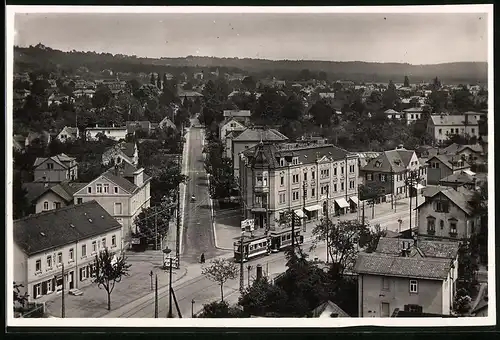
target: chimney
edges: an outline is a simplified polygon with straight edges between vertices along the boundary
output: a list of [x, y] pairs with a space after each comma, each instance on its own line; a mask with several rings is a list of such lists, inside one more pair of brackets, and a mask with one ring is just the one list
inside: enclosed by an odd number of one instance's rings
[[260, 264], [259, 263], [256, 267], [256, 281], [258, 281], [262, 279], [262, 265]]
[[134, 177], [134, 183], [136, 186], [141, 187], [143, 183], [144, 168], [141, 168], [139, 169], [133, 173]]

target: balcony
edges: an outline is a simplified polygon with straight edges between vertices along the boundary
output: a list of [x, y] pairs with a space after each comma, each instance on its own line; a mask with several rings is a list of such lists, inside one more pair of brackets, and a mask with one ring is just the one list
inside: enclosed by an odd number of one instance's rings
[[257, 202], [253, 203], [251, 210], [253, 212], [266, 212], [268, 208], [268, 203], [266, 202]]
[[254, 192], [259, 193], [268, 193], [269, 191], [269, 187], [267, 183], [268, 182], [258, 182], [260, 181], [256, 182], [254, 188]]

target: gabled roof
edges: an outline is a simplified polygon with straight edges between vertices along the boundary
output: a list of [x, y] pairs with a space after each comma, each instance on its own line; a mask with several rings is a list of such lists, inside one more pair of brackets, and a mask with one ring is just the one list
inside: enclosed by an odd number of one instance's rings
[[[455, 259], [458, 253], [458, 242], [449, 242], [429, 240], [417, 240], [416, 247], [413, 239], [393, 238], [381, 237], [378, 244], [375, 252], [378, 253], [396, 256], [400, 256], [403, 245], [403, 242], [407, 242], [413, 248], [417, 248], [422, 257], [438, 258]], [[416, 256], [420, 254], [414, 253], [409, 256]]]
[[73, 205], [63, 208], [37, 214], [15, 221], [13, 227], [14, 240], [19, 247], [29, 256], [44, 251], [59, 247], [111, 231], [120, 229], [121, 225], [103, 208], [95, 201], [92, 201], [81, 204]]
[[64, 131], [65, 131], [70, 134], [74, 136], [77, 136], [79, 131], [77, 127], [73, 127], [65, 126], [61, 131], [60, 133]]
[[[427, 164], [428, 163], [433, 159], [437, 159], [443, 164], [450, 169], [455, 169], [466, 168], [470, 167], [469, 163], [461, 158], [460, 156], [457, 156], [453, 154], [436, 154], [438, 155], [434, 155], [430, 156], [427, 160]], [[463, 161], [464, 165], [461, 167], [452, 163], [456, 161]]]
[[441, 194], [447, 198], [453, 203], [457, 206], [463, 211], [470, 216], [472, 215], [472, 209], [469, 203], [468, 203], [474, 193], [463, 188], [459, 191], [449, 187], [441, 187], [433, 187], [425, 192], [426, 201], [420, 203], [415, 209], [418, 209], [423, 206], [433, 201], [434, 197], [435, 197], [439, 194]]
[[243, 131], [236, 137], [232, 140], [235, 141], [285, 141], [289, 138], [282, 134], [278, 131], [274, 129], [252, 128], [248, 128]]
[[179, 90], [178, 95], [179, 98], [188, 97], [203, 97], [203, 95], [198, 92], [194, 91], [186, 90]]
[[173, 122], [167, 117], [166, 117], [161, 120], [161, 121], [158, 125], [158, 126], [163, 127], [169, 127], [175, 129], [173, 130], [177, 130], [177, 128]]
[[85, 130], [90, 131], [96, 130], [94, 131], [109, 130], [122, 130], [126, 131], [127, 129], [127, 127], [126, 126], [114, 127], [116, 126], [107, 127], [103, 127], [97, 126], [99, 127], [89, 127]]
[[219, 125], [220, 128], [224, 127], [227, 124], [231, 122], [233, 122], [237, 123], [243, 128], [247, 128], [243, 119], [241, 118], [243, 117], [226, 117]]
[[423, 108], [421, 107], [412, 107], [414, 108], [409, 108], [404, 110], [404, 112], [411, 113], [419, 113], [423, 112]]
[[[138, 169], [126, 162], [122, 162], [120, 166], [111, 168], [107, 171], [101, 175], [119, 186], [123, 189], [131, 194], [135, 192], [139, 189], [133, 182], [134, 174]], [[151, 179], [151, 177], [145, 173], [143, 173], [143, 183], [145, 183]], [[128, 178], [133, 179], [130, 181]]]
[[249, 110], [224, 110], [223, 112], [223, 116], [226, 117], [251, 117], [251, 111]]
[[120, 151], [127, 156], [131, 158], [133, 158], [135, 153], [136, 147], [135, 143], [123, 142], [106, 149], [105, 153], [111, 153]]
[[127, 129], [129, 133], [132, 133], [136, 131], [137, 129], [148, 130], [151, 128], [151, 122], [147, 121], [127, 121], [126, 124]]
[[49, 157], [48, 158], [44, 157], [37, 157], [34, 164], [34, 167], [37, 167], [42, 164], [49, 159], [60, 165], [60, 166], [64, 168], [69, 168], [63, 163], [72, 161], [76, 159], [63, 153], [61, 153], [61, 154]]
[[26, 198], [28, 202], [32, 202], [42, 195], [52, 187], [58, 184], [56, 183], [32, 182], [29, 182], [27, 183], [23, 183], [22, 186], [26, 191]]
[[413, 150], [400, 149], [391, 150], [385, 151], [375, 158], [370, 159], [366, 165], [361, 169], [364, 171], [368, 171], [389, 172], [398, 173], [406, 170], [414, 153]]
[[440, 182], [447, 183], [452, 183], [463, 184], [474, 183], [474, 177], [468, 174], [463, 171], [455, 173], [454, 173], [440, 180]]
[[359, 253], [353, 271], [362, 274], [369, 274], [373, 275], [412, 278], [435, 280], [444, 280], [447, 278], [451, 268], [451, 261], [448, 259], [426, 258], [410, 257], [397, 257], [383, 254], [373, 253]]
[[386, 114], [400, 114], [400, 112], [398, 112], [392, 109], [389, 109], [384, 112]]
[[316, 307], [312, 312], [314, 318], [315, 317], [320, 317], [323, 313], [327, 312], [328, 313], [327, 317], [331, 317], [331, 314], [336, 314], [336, 317], [350, 317], [346, 312], [341, 309], [338, 305], [329, 300]]
[[62, 182], [54, 186], [50, 187], [48, 191], [52, 191], [53, 192], [59, 196], [67, 202], [72, 202], [74, 193], [75, 193], [87, 185], [87, 183]]
[[[431, 115], [430, 119], [431, 119], [433, 124], [436, 126], [464, 126], [465, 124], [465, 115]], [[470, 126], [474, 125], [478, 125], [478, 124], [477, 120], [473, 117], [469, 117], [467, 125]]]
[[474, 152], [477, 153], [482, 153], [483, 149], [481, 145], [477, 144], [467, 145], [462, 145], [455, 143], [454, 143], [441, 150], [441, 153], [446, 154], [457, 154], [463, 151], [464, 150], [469, 149]]

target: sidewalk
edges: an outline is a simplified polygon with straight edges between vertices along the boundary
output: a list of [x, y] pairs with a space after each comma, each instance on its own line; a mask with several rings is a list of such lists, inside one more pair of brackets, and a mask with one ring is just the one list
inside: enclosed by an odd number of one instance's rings
[[[241, 233], [240, 223], [241, 219], [241, 213], [239, 208], [228, 210], [214, 210], [214, 227], [216, 238], [216, 246], [220, 249], [232, 251], [235, 238], [240, 237]], [[374, 210], [374, 219], [372, 219], [372, 207], [365, 204], [365, 221], [369, 223], [372, 221], [376, 222], [379, 219], [397, 213], [401, 214], [404, 210], [409, 213], [409, 197], [396, 201], [396, 212], [392, 207], [390, 202], [376, 204]], [[336, 216], [330, 216], [330, 219], [335, 222], [339, 220], [343, 221], [362, 218], [362, 204], [360, 208], [357, 212]], [[302, 232], [305, 243], [313, 238], [312, 231], [316, 225], [321, 221], [318, 220], [306, 222], [306, 232]], [[424, 202], [423, 196], [419, 196], [418, 202]], [[414, 207], [416, 198], [412, 198], [412, 210]], [[298, 229], [302, 230], [303, 226], [297, 226]]]
[[[111, 309], [113, 310], [127, 304], [136, 299], [149, 294], [151, 291], [151, 278], [149, 274], [151, 271], [158, 276], [158, 283], [159, 287], [164, 287], [168, 286], [169, 276], [168, 270], [161, 269], [162, 255], [154, 251], [148, 251], [143, 253], [135, 253], [131, 252], [127, 253], [128, 261], [131, 265], [129, 272], [129, 276], [123, 278], [121, 282], [117, 283], [111, 295]], [[107, 306], [107, 292], [103, 289], [99, 289], [96, 284], [92, 283], [79, 289], [84, 293], [80, 296], [72, 296], [65, 292], [65, 317], [92, 318], [102, 317], [108, 313]], [[50, 296], [50, 300], [46, 302], [48, 314], [57, 317], [61, 317], [61, 307], [62, 303], [61, 294]], [[181, 269], [173, 271], [173, 280], [178, 281], [187, 275], [187, 269], [181, 267]]]

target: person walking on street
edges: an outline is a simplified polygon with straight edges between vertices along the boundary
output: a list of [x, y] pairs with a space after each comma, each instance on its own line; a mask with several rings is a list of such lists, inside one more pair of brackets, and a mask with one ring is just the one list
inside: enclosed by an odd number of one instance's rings
[[205, 263], [205, 256], [203, 252], [201, 255], [200, 261], [202, 264]]

